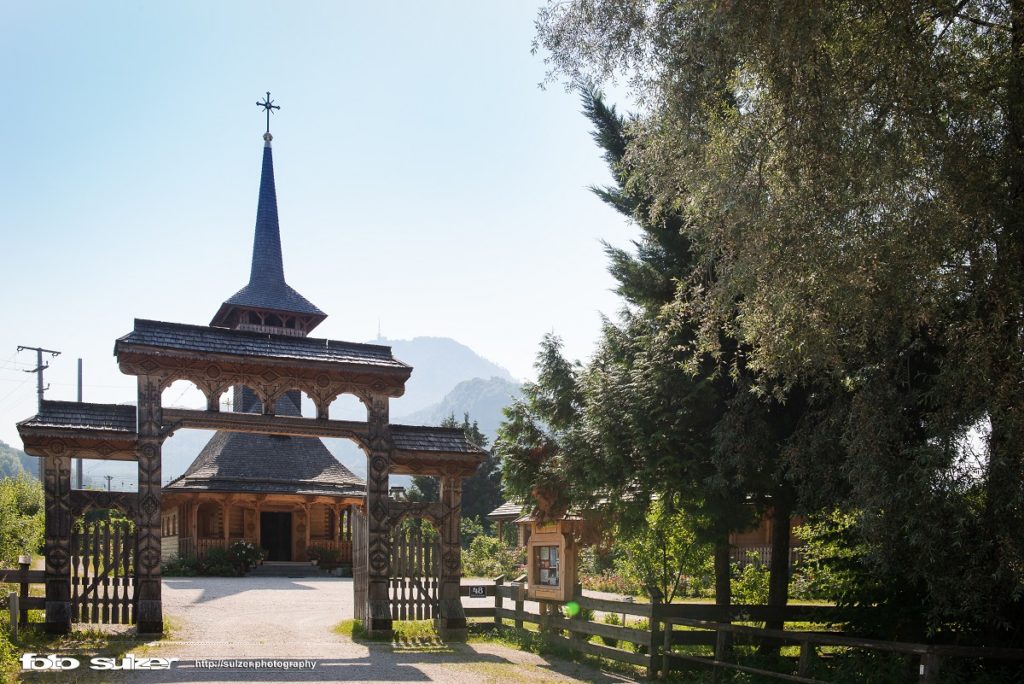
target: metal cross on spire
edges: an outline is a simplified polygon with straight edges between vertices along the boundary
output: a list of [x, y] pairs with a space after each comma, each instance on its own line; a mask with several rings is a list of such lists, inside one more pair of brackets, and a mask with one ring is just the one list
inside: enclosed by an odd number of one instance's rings
[[279, 110], [280, 106], [273, 105], [273, 101], [270, 97], [270, 92], [267, 91], [265, 100], [262, 102], [257, 101], [257, 105], [265, 109], [267, 117], [267, 129], [266, 131], [269, 135], [269, 129], [270, 115], [273, 110]]

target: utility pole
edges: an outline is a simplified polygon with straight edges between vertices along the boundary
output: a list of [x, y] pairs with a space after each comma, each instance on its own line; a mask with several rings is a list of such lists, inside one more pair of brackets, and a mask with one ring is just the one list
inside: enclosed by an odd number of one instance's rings
[[59, 356], [61, 352], [42, 348], [19, 345], [17, 351], [29, 350], [37, 352], [37, 366], [35, 369], [23, 371], [37, 374], [37, 392], [39, 404], [39, 408], [41, 409], [45, 390], [48, 389], [48, 385], [44, 388], [43, 381], [43, 371], [49, 367], [49, 364], [43, 362], [43, 354], [47, 353], [54, 357]]
[[104, 476], [107, 481], [107, 491], [110, 492], [111, 490], [111, 481], [113, 477], [112, 475], [108, 475]]
[[[82, 403], [83, 399], [83, 367], [82, 358], [77, 358], [77, 399], [78, 403]], [[80, 458], [76, 460], [76, 476], [79, 489], [84, 489], [83, 459]]]
[[[43, 382], [43, 371], [49, 367], [48, 363], [44, 364], [43, 359], [43, 354], [48, 353], [53, 357], [57, 356], [62, 352], [36, 347], [20, 345], [17, 348], [17, 352], [28, 350], [36, 351], [37, 357], [37, 367], [32, 370], [24, 371], [24, 372], [37, 374], [37, 383], [38, 409], [41, 410], [45, 390], [48, 386], [44, 387]], [[43, 459], [39, 459], [38, 468], [38, 477], [40, 482], [43, 482], [44, 477], [43, 468]]]

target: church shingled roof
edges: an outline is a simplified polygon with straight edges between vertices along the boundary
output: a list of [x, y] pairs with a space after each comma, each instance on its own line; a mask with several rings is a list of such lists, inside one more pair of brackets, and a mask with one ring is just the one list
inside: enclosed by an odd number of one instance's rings
[[184, 474], [167, 485], [167, 491], [186, 490], [263, 492], [362, 496], [365, 492], [365, 482], [336, 460], [323, 443], [317, 438], [284, 437], [230, 432], [217, 432]]

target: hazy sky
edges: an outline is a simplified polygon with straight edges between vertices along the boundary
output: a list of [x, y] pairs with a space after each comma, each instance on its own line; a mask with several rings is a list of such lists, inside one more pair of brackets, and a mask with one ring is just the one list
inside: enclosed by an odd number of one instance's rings
[[556, 86], [542, 91], [543, 56], [530, 53], [536, 2], [326, 2], [5, 3], [0, 31], [3, 161], [0, 171], [0, 225], [6, 321], [0, 328], [0, 439], [21, 446], [13, 423], [35, 413], [35, 376], [20, 372], [36, 360], [28, 353], [14, 354], [19, 343], [64, 351], [47, 373], [50, 399], [74, 399], [75, 358], [84, 357], [86, 401], [133, 401], [135, 379], [118, 373], [112, 353], [114, 339], [130, 331], [135, 317], [206, 325], [220, 303], [247, 282], [265, 118], [255, 104], [268, 88], [282, 109], [272, 119], [275, 165], [286, 275], [290, 284], [330, 315], [315, 335], [362, 342], [376, 337], [379, 319], [385, 337], [450, 336], [522, 377], [529, 377], [540, 337], [552, 329], [564, 338], [569, 355], [587, 357], [599, 332], [600, 316], [618, 309], [600, 240], [624, 245], [635, 231], [586, 189], [609, 178], [575, 96]]

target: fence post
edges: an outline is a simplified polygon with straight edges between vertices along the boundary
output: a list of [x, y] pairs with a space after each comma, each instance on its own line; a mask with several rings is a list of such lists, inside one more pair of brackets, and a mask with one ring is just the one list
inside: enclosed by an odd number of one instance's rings
[[650, 591], [651, 597], [651, 621], [648, 626], [651, 631], [651, 635], [647, 642], [647, 679], [653, 679], [658, 676], [658, 647], [661, 643], [661, 639], [658, 633], [658, 626], [661, 619], [661, 609], [663, 597], [656, 587], [652, 587]]
[[673, 623], [671, 617], [663, 622], [663, 639], [662, 662], [661, 677], [667, 679], [670, 672], [670, 658], [672, 647], [672, 643]]
[[523, 625], [522, 614], [524, 610], [524, 606], [525, 588], [520, 584], [515, 587], [514, 595], [515, 597], [515, 611], [516, 615], [514, 625], [517, 630], [521, 630], [525, 627]]
[[[719, 628], [716, 632], [715, 659], [716, 662], [724, 662], [729, 648], [729, 633]], [[716, 665], [713, 670], [713, 682], [719, 682], [721, 674], [721, 668]]]
[[[569, 637], [574, 642], [574, 650], [582, 650], [580, 645], [584, 639], [582, 633], [574, 631], [571, 626], [569, 629]], [[579, 583], [575, 583], [572, 601], [576, 602], [578, 607], [582, 596], [582, 585]], [[578, 621], [583, 619], [583, 609], [580, 607], [575, 614], [569, 616], [570, 624], [574, 621]]]
[[502, 626], [502, 618], [498, 615], [503, 606], [503, 598], [501, 592], [505, 580], [505, 576], [503, 573], [494, 579], [495, 586], [494, 589], [494, 609], [495, 607], [494, 624], [497, 626]]
[[806, 639], [800, 642], [800, 648], [798, 666], [798, 676], [805, 677], [809, 676], [810, 672], [816, 653], [815, 645]]
[[[17, 620], [20, 626], [24, 626], [28, 624], [28, 605], [29, 591], [28, 574], [31, 562], [31, 556], [19, 556], [20, 588], [20, 608]], [[14, 622], [14, 616], [12, 613], [12, 622]]]
[[920, 659], [919, 680], [922, 684], [933, 684], [938, 683], [941, 666], [941, 656], [930, 648], [926, 653], [922, 654]]
[[19, 596], [14, 592], [9, 592], [8, 597], [10, 617], [10, 623], [11, 637], [12, 641], [16, 641], [18, 639], [19, 617]]

